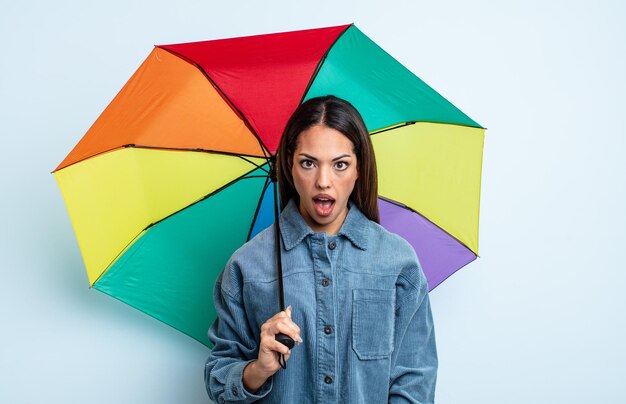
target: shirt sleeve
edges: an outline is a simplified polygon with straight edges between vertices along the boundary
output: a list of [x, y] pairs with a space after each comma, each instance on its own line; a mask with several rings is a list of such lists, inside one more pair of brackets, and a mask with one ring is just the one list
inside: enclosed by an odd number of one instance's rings
[[272, 389], [272, 378], [271, 376], [257, 392], [252, 393], [245, 389], [242, 377], [244, 368], [258, 356], [258, 345], [248, 324], [240, 292], [234, 295], [225, 291], [222, 284], [226, 271], [233, 268], [228, 266], [217, 280], [214, 290], [214, 305], [218, 316], [208, 332], [208, 336], [214, 347], [205, 365], [205, 384], [210, 398], [217, 403], [248, 403], [256, 401], [266, 396]]
[[392, 357], [392, 366], [390, 376], [389, 403], [434, 403], [434, 397], [438, 364], [434, 327], [429, 299], [427, 281], [421, 269], [418, 265], [406, 273], [400, 273], [396, 287], [396, 322], [394, 336], [395, 347]]

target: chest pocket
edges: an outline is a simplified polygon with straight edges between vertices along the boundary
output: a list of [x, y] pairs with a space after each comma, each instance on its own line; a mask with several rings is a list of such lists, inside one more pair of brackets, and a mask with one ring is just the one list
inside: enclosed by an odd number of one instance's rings
[[393, 350], [393, 343], [395, 311], [395, 290], [353, 289], [352, 347], [360, 360], [370, 360], [388, 358]]

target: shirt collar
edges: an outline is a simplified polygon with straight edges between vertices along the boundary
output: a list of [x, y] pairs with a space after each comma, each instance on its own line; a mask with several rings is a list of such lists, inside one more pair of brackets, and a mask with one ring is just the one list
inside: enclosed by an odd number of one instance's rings
[[[281, 214], [280, 219], [280, 230], [283, 242], [286, 250], [290, 250], [303, 241], [306, 236], [315, 234], [302, 217], [299, 211], [294, 199], [291, 199]], [[367, 250], [367, 239], [365, 233], [366, 227], [369, 220], [353, 202], [349, 202], [349, 210], [345, 220], [337, 235], [344, 236], [348, 239], [358, 248], [362, 250]]]

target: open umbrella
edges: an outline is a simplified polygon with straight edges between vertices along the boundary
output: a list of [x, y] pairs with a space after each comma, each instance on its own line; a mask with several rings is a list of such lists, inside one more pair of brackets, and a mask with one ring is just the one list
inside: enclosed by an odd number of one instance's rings
[[268, 174], [285, 123], [300, 102], [319, 95], [333, 94], [351, 102], [361, 113], [372, 136], [378, 163], [381, 221], [386, 228], [405, 237], [415, 247], [431, 289], [477, 256], [479, 197], [484, 129], [401, 65], [353, 25], [156, 47], [54, 173], [70, 214], [91, 286], [143, 311], [210, 346], [206, 332], [216, 315], [210, 303], [215, 279], [234, 250], [273, 222], [274, 194]]

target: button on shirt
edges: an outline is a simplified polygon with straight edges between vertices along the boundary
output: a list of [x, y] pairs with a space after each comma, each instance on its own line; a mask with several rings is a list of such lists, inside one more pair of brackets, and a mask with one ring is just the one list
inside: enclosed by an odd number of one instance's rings
[[339, 402], [405, 402], [430, 403], [434, 401], [437, 361], [434, 330], [425, 277], [413, 249], [406, 241], [367, 219], [353, 203], [338, 234], [316, 233], [305, 223], [292, 199], [280, 216], [285, 303], [293, 307], [292, 319], [301, 329], [302, 343], [293, 348], [285, 370], [279, 370], [256, 392], [246, 391], [241, 376], [246, 365], [257, 358], [262, 324], [277, 313], [279, 308], [273, 225], [234, 253], [215, 284], [213, 301], [219, 317], [209, 330], [209, 337], [215, 346], [208, 359], [205, 370], [205, 379], [209, 396], [216, 402], [318, 403]]

